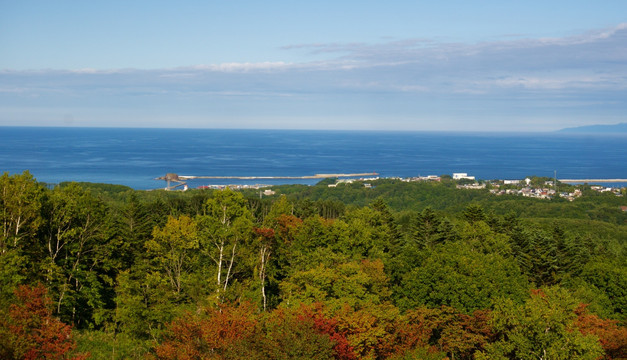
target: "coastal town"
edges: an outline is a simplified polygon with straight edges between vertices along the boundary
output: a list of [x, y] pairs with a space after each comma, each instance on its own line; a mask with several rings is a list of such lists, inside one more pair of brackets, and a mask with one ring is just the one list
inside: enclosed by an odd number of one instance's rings
[[[565, 183], [558, 180], [544, 177], [527, 177], [523, 179], [507, 179], [481, 180], [466, 173], [454, 173], [450, 175], [433, 175], [409, 177], [386, 177], [374, 176], [347, 178], [336, 178], [334, 182], [327, 184], [330, 189], [350, 184], [360, 184], [365, 188], [375, 188], [377, 180], [396, 180], [406, 182], [447, 182], [454, 183], [457, 189], [476, 190], [486, 190], [496, 196], [510, 195], [550, 200], [556, 198], [561, 198], [572, 201], [584, 195], [584, 190], [612, 194], [616, 196], [624, 196], [627, 191], [624, 181], [611, 186], [605, 185], [592, 185], [585, 183]], [[198, 189], [223, 189], [227, 187], [233, 190], [259, 190], [260, 196], [269, 196], [276, 195], [275, 191], [270, 188], [275, 185], [261, 184], [233, 184], [231, 185], [206, 185], [198, 186]]]

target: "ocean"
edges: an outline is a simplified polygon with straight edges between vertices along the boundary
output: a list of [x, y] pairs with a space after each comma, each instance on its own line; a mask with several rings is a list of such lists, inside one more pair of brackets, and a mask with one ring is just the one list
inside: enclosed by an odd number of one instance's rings
[[[404, 177], [449, 174], [463, 172], [480, 179], [521, 179], [531, 175], [553, 177], [556, 170], [558, 179], [627, 178], [627, 134], [591, 135], [556, 133], [476, 133], [260, 130], [78, 128], [0, 127], [0, 172], [18, 173], [29, 170], [37, 180], [48, 183], [71, 181], [123, 184], [138, 189], [164, 188], [165, 183], [154, 179], [167, 173], [202, 176], [301, 176], [322, 173], [352, 173], [377, 172], [382, 177]], [[263, 180], [200, 179], [187, 182], [191, 187], [214, 184], [275, 184], [292, 183], [315, 184], [318, 180], [293, 180], [283, 179]]]

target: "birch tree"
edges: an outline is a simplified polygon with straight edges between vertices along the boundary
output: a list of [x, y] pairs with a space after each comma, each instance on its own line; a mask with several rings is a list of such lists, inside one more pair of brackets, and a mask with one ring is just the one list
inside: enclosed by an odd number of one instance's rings
[[10, 175], [6, 173], [0, 176], [0, 303], [12, 297], [12, 293], [18, 284], [23, 283], [26, 278], [27, 266], [31, 261], [24, 250], [34, 243], [38, 231], [42, 223], [41, 210], [43, 197], [45, 189], [35, 181], [27, 171], [20, 175]]
[[245, 199], [241, 193], [234, 192], [228, 189], [215, 192], [213, 197], [205, 201], [205, 213], [197, 218], [201, 228], [201, 242], [204, 253], [210, 258], [215, 265], [215, 282], [217, 299], [220, 302], [234, 275], [236, 265], [245, 244], [251, 237], [253, 221]]
[[21, 239], [25, 237], [34, 236], [42, 223], [41, 212], [41, 203], [44, 190], [33, 178], [29, 172], [25, 170], [24, 174], [9, 176], [7, 172], [0, 176], [0, 224], [1, 228], [0, 255], [4, 254], [11, 248], [17, 247]]
[[56, 188], [52, 191], [44, 209], [46, 221], [42, 247], [45, 254], [42, 264], [45, 279], [52, 291], [51, 296], [55, 302], [56, 313], [76, 323], [81, 316], [77, 316], [77, 312], [88, 308], [81, 304], [87, 303], [91, 304], [90, 308], [99, 306], [101, 302], [99, 289], [102, 285], [97, 275], [99, 268], [106, 257], [106, 244], [103, 236], [105, 207], [103, 203], [74, 182], [62, 188]]
[[261, 291], [263, 310], [266, 311], [267, 307], [266, 282], [269, 262], [273, 249], [274, 241], [275, 243], [274, 237], [275, 233], [273, 229], [269, 228], [254, 228], [254, 231], [257, 235], [257, 247], [259, 248], [258, 275]]

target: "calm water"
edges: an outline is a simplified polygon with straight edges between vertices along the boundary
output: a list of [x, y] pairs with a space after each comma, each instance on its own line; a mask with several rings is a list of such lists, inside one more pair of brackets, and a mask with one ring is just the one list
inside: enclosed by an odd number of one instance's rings
[[[236, 130], [69, 128], [0, 127], [0, 172], [20, 173], [27, 169], [40, 181], [55, 183], [63, 181], [81, 181], [123, 184], [138, 189], [161, 188], [165, 183], [153, 179], [171, 171], [180, 175], [233, 176], [298, 176], [328, 173], [378, 172], [382, 176], [410, 176], [464, 172], [482, 179], [518, 179], [533, 175], [552, 177], [556, 170], [559, 178], [627, 178], [627, 134], [609, 135], [580, 135], [549, 133], [543, 134], [391, 132]], [[196, 180], [189, 185], [244, 183], [233, 180]], [[289, 180], [254, 180], [247, 183], [314, 183], [318, 180], [299, 181]]]

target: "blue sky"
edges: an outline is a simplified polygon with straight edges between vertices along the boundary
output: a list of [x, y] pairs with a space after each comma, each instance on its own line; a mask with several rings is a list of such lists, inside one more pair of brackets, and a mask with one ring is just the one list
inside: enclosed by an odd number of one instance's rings
[[0, 126], [81, 126], [405, 130], [504, 131], [542, 131], [592, 124], [627, 122], [627, 1], [307, 1], [183, 1], [176, 3], [161, 1], [0, 1]]

